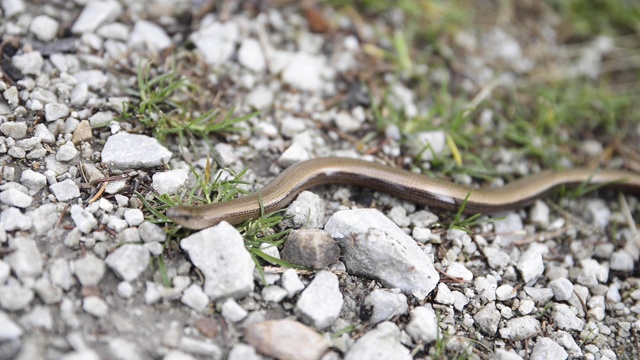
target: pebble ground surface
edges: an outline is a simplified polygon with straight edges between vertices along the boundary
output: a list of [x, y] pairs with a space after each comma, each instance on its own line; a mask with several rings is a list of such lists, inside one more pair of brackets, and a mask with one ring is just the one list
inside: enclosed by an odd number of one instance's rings
[[[444, 117], [425, 117], [431, 130], [407, 130], [393, 123], [376, 124], [376, 105], [387, 101], [381, 117], [399, 114], [409, 119], [431, 114], [437, 102], [414, 95], [415, 78], [388, 64], [399, 64], [429, 84], [454, 84], [473, 96], [467, 126], [478, 126], [487, 137], [476, 142], [494, 150], [492, 134], [501, 134], [510, 117], [501, 115], [499, 106], [476, 107], [500, 89], [517, 92], [521, 82], [543, 66], [540, 53], [564, 66], [565, 77], [601, 77], [603, 59], [619, 45], [606, 36], [588, 40], [569, 56], [558, 32], [561, 22], [551, 9], [529, 4], [538, 21], [523, 27], [503, 19], [486, 28], [458, 27], [432, 56], [443, 61], [403, 63], [402, 50], [388, 35], [403, 24], [402, 12], [391, 10], [375, 19], [361, 17], [356, 11], [296, 2], [229, 1], [1, 0], [0, 156], [0, 359], [416, 359], [630, 359], [639, 357], [640, 285], [635, 266], [640, 255], [636, 221], [640, 208], [637, 196], [604, 191], [578, 198], [544, 199], [529, 207], [490, 218], [472, 227], [472, 232], [446, 228], [453, 215], [359, 188], [329, 186], [302, 193], [287, 211], [286, 226], [295, 229], [285, 247], [263, 246], [263, 252], [320, 269], [296, 270], [265, 264], [262, 277], [239, 230], [225, 223], [197, 232], [174, 232], [142, 203], [157, 194], [181, 194], [196, 183], [195, 175], [206, 171], [208, 156], [227, 169], [221, 176], [247, 168], [245, 190], [259, 189], [284, 168], [307, 159], [332, 155], [359, 157], [409, 168], [414, 158], [422, 169], [455, 159]], [[162, 132], [159, 116], [177, 113], [176, 103], [196, 104], [188, 111], [194, 118], [215, 107], [242, 117], [259, 110], [233, 132], [205, 133], [195, 128], [185, 139]], [[489, 186], [542, 170], [513, 146], [477, 155], [499, 173]], [[146, 71], [151, 79], [175, 72], [168, 84], [183, 81], [198, 88], [183, 87], [163, 103], [138, 114], [130, 109], [144, 105], [137, 74]], [[602, 142], [582, 138], [576, 152], [595, 159], [607, 151]], [[482, 180], [459, 172], [456, 181], [473, 185]], [[379, 139], [375, 149], [361, 150], [363, 137]], [[640, 138], [640, 125], [627, 129], [632, 138]], [[153, 126], [139, 120], [151, 113]], [[626, 147], [638, 154], [637, 142]], [[575, 165], [562, 157], [559, 164]]]

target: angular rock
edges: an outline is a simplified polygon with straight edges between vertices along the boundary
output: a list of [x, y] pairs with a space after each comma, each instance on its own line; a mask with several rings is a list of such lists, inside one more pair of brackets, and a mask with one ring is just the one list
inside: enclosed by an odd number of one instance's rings
[[339, 247], [328, 232], [318, 229], [303, 229], [301, 230], [293, 230], [289, 235], [285, 244], [282, 254], [283, 259], [294, 264], [316, 269], [320, 269], [335, 263], [338, 261], [340, 253]]
[[228, 297], [240, 298], [254, 290], [253, 273], [255, 265], [244, 245], [244, 239], [236, 229], [225, 221], [215, 226], [195, 233], [180, 241], [181, 248], [187, 252], [194, 265], [202, 272], [205, 277], [204, 291], [213, 301]]
[[150, 257], [149, 251], [144, 246], [136, 244], [124, 244], [106, 257], [105, 261], [106, 265], [118, 275], [123, 280], [130, 282], [136, 279], [148, 268]]
[[143, 135], [132, 134], [121, 132], [109, 137], [102, 151], [102, 162], [106, 163], [110, 166], [120, 169], [136, 169], [160, 166], [167, 163], [173, 154], [170, 151], [158, 143], [156, 139]]
[[400, 340], [400, 332], [397, 326], [391, 322], [381, 322], [375, 329], [368, 332], [358, 339], [345, 355], [344, 360], [375, 359], [411, 360], [413, 358], [410, 353], [409, 349], [403, 346]]
[[267, 356], [280, 359], [319, 360], [323, 354], [330, 346], [329, 342], [323, 337], [312, 329], [298, 322], [290, 320], [269, 320], [248, 325], [245, 329], [245, 340], [250, 344], [255, 347], [258, 352]]
[[338, 317], [342, 308], [343, 302], [343, 296], [339, 289], [339, 282], [337, 276], [330, 272], [325, 271], [321, 271], [316, 274], [313, 280], [302, 293], [296, 304], [295, 312], [304, 322], [309, 324], [320, 330], [328, 327], [333, 324]]
[[396, 225], [378, 211], [373, 209], [362, 209], [336, 212], [328, 221], [325, 228], [340, 245], [343, 255], [343, 260], [349, 273], [376, 279], [389, 288], [398, 288], [405, 292], [409, 292], [421, 300], [432, 292], [439, 280], [439, 276], [433, 265], [432, 260], [422, 251], [411, 237], [405, 233]]

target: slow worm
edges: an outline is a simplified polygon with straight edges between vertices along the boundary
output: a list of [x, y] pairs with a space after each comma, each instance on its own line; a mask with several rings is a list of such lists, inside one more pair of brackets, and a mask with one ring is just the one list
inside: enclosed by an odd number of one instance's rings
[[423, 205], [450, 210], [457, 210], [469, 193], [470, 195], [464, 209], [466, 213], [494, 213], [524, 207], [561, 185], [573, 185], [585, 183], [640, 193], [640, 175], [623, 171], [578, 168], [555, 172], [547, 171], [523, 178], [498, 188], [476, 189], [400, 169], [362, 160], [347, 158], [329, 157], [306, 161], [287, 168], [260, 191], [243, 197], [224, 202], [200, 206], [181, 206], [168, 209], [167, 216], [178, 224], [190, 229], [201, 229], [212, 226], [224, 220], [232, 224], [237, 224], [261, 215], [261, 203], [265, 214], [284, 208], [302, 191], [320, 185], [335, 184], [356, 185], [388, 193], [402, 199]]

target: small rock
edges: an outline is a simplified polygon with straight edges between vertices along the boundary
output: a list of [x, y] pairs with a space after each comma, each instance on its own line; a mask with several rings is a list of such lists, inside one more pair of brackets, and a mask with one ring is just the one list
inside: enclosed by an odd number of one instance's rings
[[[259, 360], [261, 359], [256, 352], [254, 347], [246, 344], [238, 343], [229, 351], [227, 360]], [[167, 360], [166, 358], [163, 360]]]
[[142, 211], [138, 209], [129, 209], [125, 211], [124, 216], [125, 219], [130, 226], [137, 226], [141, 224], [144, 220], [144, 215]]
[[43, 261], [39, 251], [34, 240], [26, 237], [15, 237], [9, 241], [9, 247], [16, 250], [4, 257], [4, 261], [10, 265], [13, 271], [19, 279], [34, 278], [38, 277], [42, 273], [43, 267]]
[[260, 72], [266, 69], [266, 61], [260, 44], [257, 40], [250, 38], [245, 38], [242, 42], [238, 51], [238, 60], [240, 64], [247, 68], [256, 72]]
[[4, 15], [6, 19], [13, 17], [15, 15], [22, 13], [26, 10], [26, 6], [23, 0], [3, 0], [2, 3], [2, 8], [4, 11]]
[[287, 295], [287, 291], [281, 287], [276, 285], [270, 285], [262, 288], [261, 294], [263, 301], [270, 302], [278, 303], [284, 299]]
[[59, 147], [57, 152], [56, 155], [56, 160], [62, 162], [68, 162], [74, 159], [78, 153], [78, 152], [73, 143], [70, 141]]
[[30, 289], [20, 286], [16, 285], [14, 286], [0, 286], [0, 307], [8, 311], [16, 311], [25, 310], [33, 299], [34, 297], [34, 292]]
[[544, 271], [544, 262], [542, 256], [548, 252], [548, 247], [542, 244], [532, 243], [525, 252], [522, 253], [518, 262], [517, 267], [526, 283], [533, 283]]
[[198, 312], [202, 312], [207, 309], [209, 303], [209, 299], [200, 286], [193, 284], [184, 291], [180, 301], [194, 310]]
[[475, 287], [478, 294], [481, 300], [489, 302], [493, 302], [496, 298], [497, 280], [492, 275], [487, 275], [487, 277], [478, 277], [474, 282]]
[[444, 151], [446, 144], [446, 133], [440, 129], [435, 131], [430, 131], [420, 132], [414, 135], [416, 136], [410, 138], [410, 154], [416, 155], [422, 153], [422, 159], [428, 161], [433, 160], [434, 156], [439, 156]]
[[427, 254], [419, 248], [415, 241], [392, 222], [378, 211], [373, 209], [362, 209], [336, 212], [328, 221], [325, 228], [340, 245], [343, 255], [343, 261], [350, 274], [360, 275], [378, 280], [387, 287], [400, 289], [411, 293], [419, 299], [424, 299], [434, 289], [440, 278]]
[[513, 298], [517, 295], [517, 291], [512, 286], [508, 284], [504, 284], [497, 288], [495, 292], [497, 300], [501, 301], [505, 301]]
[[310, 159], [310, 155], [308, 151], [298, 142], [294, 141], [281, 155], [277, 162], [284, 167], [289, 167], [293, 165]]
[[560, 359], [568, 359], [568, 353], [558, 344], [551, 339], [544, 337], [540, 337], [536, 342], [531, 353], [530, 359], [533, 360]]
[[273, 103], [274, 99], [274, 95], [272, 90], [267, 87], [263, 85], [259, 85], [254, 88], [245, 96], [245, 100], [248, 105], [253, 108], [257, 110], [261, 110], [269, 108]]
[[248, 325], [245, 329], [245, 340], [257, 349], [257, 351], [264, 355], [279, 359], [318, 360], [331, 344], [323, 337], [313, 330], [295, 321], [287, 320], [269, 320]]
[[171, 39], [161, 27], [149, 21], [143, 20], [137, 20], [133, 29], [130, 35], [128, 43], [129, 47], [138, 48], [146, 48], [152, 51], [161, 51], [173, 45]]
[[463, 264], [459, 263], [455, 262], [457, 263], [452, 263], [447, 267], [446, 274], [452, 277], [461, 279], [462, 280], [466, 281], [470, 281], [473, 279], [473, 275]]
[[7, 342], [19, 339], [23, 335], [23, 330], [4, 312], [0, 311], [0, 344], [5, 344]]
[[5, 231], [13, 231], [17, 230], [26, 231], [31, 230], [33, 221], [29, 216], [22, 214], [20, 210], [14, 207], [10, 207], [3, 211], [0, 215], [0, 227]]
[[229, 60], [235, 50], [235, 44], [239, 36], [239, 29], [237, 24], [231, 20], [226, 22], [212, 22], [205, 24], [196, 32], [191, 35], [191, 39], [197, 48], [202, 54], [206, 62], [211, 65], [220, 65]]
[[150, 222], [146, 221], [138, 226], [138, 231], [141, 239], [145, 242], [158, 242], [160, 243], [165, 241], [167, 237], [166, 233], [163, 229], [156, 225]]
[[297, 198], [286, 208], [284, 224], [296, 228], [300, 228], [304, 227], [309, 228], [320, 228], [323, 224], [325, 216], [325, 202], [316, 194], [309, 191], [304, 191], [297, 196]]
[[531, 316], [522, 316], [524, 317], [515, 318], [510, 320], [506, 322], [505, 327], [499, 330], [500, 337], [507, 340], [512, 340], [517, 341], [525, 339], [535, 335], [541, 332], [541, 325], [538, 320]]
[[83, 309], [88, 313], [96, 317], [103, 317], [107, 315], [109, 308], [104, 300], [96, 296], [86, 296], [83, 301]]
[[407, 348], [402, 345], [400, 331], [394, 323], [390, 322], [382, 322], [373, 330], [366, 333], [356, 341], [345, 355], [344, 360], [375, 359], [384, 359], [409, 360], [413, 358]]
[[35, 129], [34, 133], [34, 137], [38, 138], [40, 139], [42, 143], [46, 143], [50, 144], [55, 142], [55, 136], [49, 130], [45, 124], [38, 124]]
[[64, 118], [69, 115], [69, 109], [67, 105], [59, 103], [49, 103], [44, 106], [45, 116], [46, 121], [51, 122], [59, 119]]
[[364, 305], [372, 309], [372, 314], [369, 320], [370, 323], [374, 325], [383, 321], [387, 321], [396, 316], [404, 314], [408, 308], [406, 295], [388, 290], [374, 289], [365, 299]]
[[525, 292], [535, 301], [537, 305], [542, 306], [546, 305], [554, 296], [553, 291], [549, 288], [544, 288], [524, 287]]
[[580, 331], [584, 328], [585, 324], [583, 320], [576, 316], [573, 311], [571, 306], [564, 304], [555, 304], [553, 312], [552, 317], [558, 328], [564, 330], [571, 330]]
[[20, 180], [21, 184], [25, 186], [29, 189], [29, 193], [32, 195], [36, 194], [39, 191], [46, 186], [47, 182], [46, 177], [40, 173], [34, 171], [30, 169], [26, 169], [28, 170], [23, 171], [21, 175]]
[[51, 264], [49, 271], [49, 275], [51, 283], [66, 291], [67, 291], [74, 285], [74, 281], [70, 267], [66, 260], [60, 258], [56, 258]]
[[295, 230], [290, 233], [285, 244], [282, 254], [282, 258], [287, 261], [295, 264], [316, 269], [320, 269], [337, 262], [340, 254], [340, 249], [329, 233], [323, 230], [317, 229], [305, 229], [301, 230]]
[[90, 117], [89, 118], [89, 122], [90, 128], [98, 128], [106, 126], [110, 124], [113, 120], [113, 113], [110, 111], [102, 111], [96, 113]]
[[77, 228], [79, 228], [82, 233], [87, 234], [91, 232], [97, 225], [97, 221], [91, 213], [79, 205], [72, 205], [70, 212], [72, 218]]
[[513, 213], [509, 213], [502, 220], [494, 222], [494, 231], [499, 234], [500, 241], [495, 241], [499, 244], [505, 246], [509, 246], [514, 242], [522, 239], [526, 234], [524, 231], [524, 227], [522, 222], [522, 218], [517, 214]]
[[[216, 226], [202, 230], [183, 239], [180, 243], [181, 248], [188, 253], [192, 262], [203, 274], [205, 278], [204, 292], [214, 301], [227, 297], [239, 298], [249, 293], [254, 289], [253, 274], [255, 265], [245, 247], [243, 238], [234, 227], [226, 222], [222, 222]], [[220, 254], [212, 257], [211, 254]]]
[[[107, 83], [109, 79], [103, 71], [99, 70], [83, 70], [76, 72], [72, 75], [79, 84], [86, 84], [89, 89], [97, 90], [101, 90]], [[106, 118], [112, 113], [107, 111], [108, 112], [101, 112]], [[90, 116], [89, 120], [93, 126], [94, 122]], [[78, 88], [81, 93], [78, 95], [82, 95], [82, 88]]]
[[70, 179], [63, 180], [64, 181], [50, 185], [49, 188], [52, 193], [56, 198], [59, 202], [65, 202], [71, 200], [80, 196], [79, 188], [74, 181]]
[[103, 261], [90, 253], [81, 258], [70, 262], [70, 270], [75, 274], [82, 286], [95, 286], [99, 284], [104, 275], [106, 269]]
[[170, 151], [158, 143], [156, 139], [143, 135], [132, 134], [121, 132], [109, 137], [102, 151], [102, 161], [115, 168], [122, 169], [131, 169], [146, 168], [160, 166], [167, 163], [173, 154]]
[[123, 280], [130, 282], [136, 279], [148, 268], [150, 256], [149, 251], [144, 246], [136, 244], [124, 244], [108, 255], [105, 261], [106, 265], [118, 275]]
[[565, 301], [570, 299], [573, 294], [573, 285], [568, 279], [564, 278], [559, 278], [549, 282], [549, 286], [554, 294], [554, 299], [557, 301]]
[[34, 34], [38, 39], [44, 42], [48, 42], [54, 39], [58, 33], [59, 25], [58, 21], [46, 15], [35, 16], [32, 21], [29, 28], [30, 32]]
[[21, 122], [17, 122], [11, 121], [9, 122], [3, 122], [0, 126], [0, 132], [9, 137], [13, 139], [20, 139], [25, 137], [27, 133], [28, 128], [27, 124]]
[[71, 29], [72, 33], [77, 34], [94, 32], [100, 25], [112, 21], [120, 15], [122, 11], [122, 7], [118, 1], [114, 0], [97, 0], [93, 1], [89, 1], [84, 8], [80, 15], [75, 22]]
[[294, 269], [288, 269], [282, 274], [280, 282], [282, 287], [286, 290], [288, 294], [288, 298], [292, 298], [294, 296], [304, 288], [304, 284], [300, 280], [297, 273]]
[[616, 251], [612, 254], [609, 262], [610, 264], [610, 269], [614, 271], [627, 272], [632, 272], [634, 269], [634, 260], [632, 256], [625, 250], [621, 249], [621, 250]]
[[183, 187], [184, 187], [188, 178], [188, 174], [187, 170], [183, 169], [176, 169], [163, 172], [158, 172], [153, 175], [153, 179], [152, 188], [156, 191], [161, 195], [166, 194], [173, 194], [179, 191]]
[[339, 282], [337, 276], [332, 273], [325, 271], [321, 271], [315, 275], [313, 280], [301, 294], [299, 299], [296, 304], [295, 313], [302, 318], [304, 322], [311, 324], [319, 330], [329, 327], [338, 317], [342, 308], [343, 302], [343, 296], [339, 289]]
[[474, 315], [473, 318], [475, 322], [480, 328], [484, 332], [489, 336], [493, 336], [496, 334], [501, 316], [500, 312], [496, 308], [495, 303], [490, 302]]
[[248, 313], [245, 309], [240, 306], [234, 299], [230, 298], [223, 302], [221, 309], [221, 313], [225, 320], [234, 323], [241, 321], [247, 317]]
[[323, 71], [326, 66], [324, 58], [303, 52], [299, 52], [293, 56], [282, 72], [282, 80], [286, 83], [298, 89], [308, 91], [320, 91], [325, 82], [322, 78]]
[[20, 208], [25, 208], [30, 206], [33, 200], [33, 198], [27, 194], [15, 188], [10, 188], [1, 192], [0, 193], [0, 202], [1, 202], [10, 206], [14, 206]]
[[[43, 66], [44, 60], [40, 52], [36, 51], [29, 52], [13, 56], [12, 60], [14, 66], [24, 74], [27, 75], [39, 75]], [[44, 104], [53, 101], [49, 101], [41, 103]], [[38, 110], [42, 109], [40, 104], [40, 108]], [[53, 102], [55, 102], [55, 96]], [[33, 96], [33, 91], [31, 95]]]
[[406, 328], [407, 333], [412, 337], [415, 342], [419, 342], [430, 343], [437, 340], [439, 331], [438, 326], [438, 320], [434, 311], [430, 304], [426, 304], [426, 305], [414, 308], [411, 312], [411, 319]]
[[549, 216], [550, 210], [547, 204], [543, 201], [537, 200], [531, 208], [529, 216], [529, 221], [535, 225], [543, 229], [547, 229], [549, 226]]
[[74, 130], [72, 135], [71, 142], [76, 145], [80, 144], [83, 142], [89, 142], [92, 138], [92, 131], [90, 122], [87, 120], [82, 120]]

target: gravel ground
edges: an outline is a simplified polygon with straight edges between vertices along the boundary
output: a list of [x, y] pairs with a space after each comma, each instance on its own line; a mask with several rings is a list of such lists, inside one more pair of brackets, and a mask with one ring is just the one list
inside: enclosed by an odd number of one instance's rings
[[[639, 292], [635, 268], [640, 252], [634, 218], [640, 209], [636, 196], [607, 193], [537, 203], [475, 226], [472, 234], [442, 226], [451, 216], [367, 190], [332, 186], [303, 193], [288, 209], [288, 226], [296, 228], [284, 247], [264, 246], [263, 252], [320, 270], [312, 271], [265, 266], [262, 278], [240, 233], [226, 222], [199, 232], [178, 232], [178, 239], [144, 207], [137, 194], [177, 194], [196, 183], [195, 174], [205, 171], [209, 154], [221, 165], [237, 172], [247, 168], [245, 190], [259, 189], [284, 168], [307, 159], [332, 155], [381, 159], [404, 166], [428, 144], [433, 151], [421, 158], [425, 170], [439, 157], [453, 161], [445, 130], [417, 132], [407, 139], [396, 125], [387, 125], [377, 150], [363, 156], [357, 140], [376, 127], [371, 101], [382, 84], [389, 90], [388, 101], [406, 117], [415, 117], [436, 105], [415, 97], [410, 79], [376, 61], [375, 55], [391, 47], [377, 32], [403, 23], [398, 12], [368, 24], [355, 14], [327, 8], [301, 9], [298, 4], [268, 6], [261, 2], [215, 2], [89, 0], [76, 2], [1, 0], [0, 29], [2, 37], [0, 119], [0, 359], [262, 359], [379, 359], [394, 358], [599, 359], [638, 358]], [[529, 30], [496, 26], [484, 31], [458, 31], [450, 41], [457, 67], [433, 69], [414, 63], [414, 71], [435, 84], [454, 79], [482, 102], [496, 86], [515, 88], [542, 63], [529, 50], [535, 45], [558, 61], [566, 60], [556, 32], [557, 17], [545, 12], [535, 44], [524, 43]], [[198, 94], [178, 93], [201, 107], [191, 110], [195, 117], [212, 108], [234, 109], [239, 116], [261, 111], [240, 125], [240, 131], [203, 138], [152, 137], [159, 131], [123, 112], [123, 103], [136, 102], [137, 74], [150, 61], [153, 77], [175, 70], [186, 82], [199, 86]], [[602, 37], [583, 46], [581, 55], [564, 64], [563, 76], [599, 77], [602, 56], [613, 48], [613, 39]], [[512, 148], [481, 156], [501, 173], [517, 177], [541, 170]], [[486, 109], [469, 121], [487, 133], [499, 132], [504, 122]], [[579, 148], [586, 158], [603, 154], [603, 145], [592, 139]], [[474, 185], [473, 177], [460, 175], [455, 180]], [[640, 126], [628, 132], [640, 137]]]

